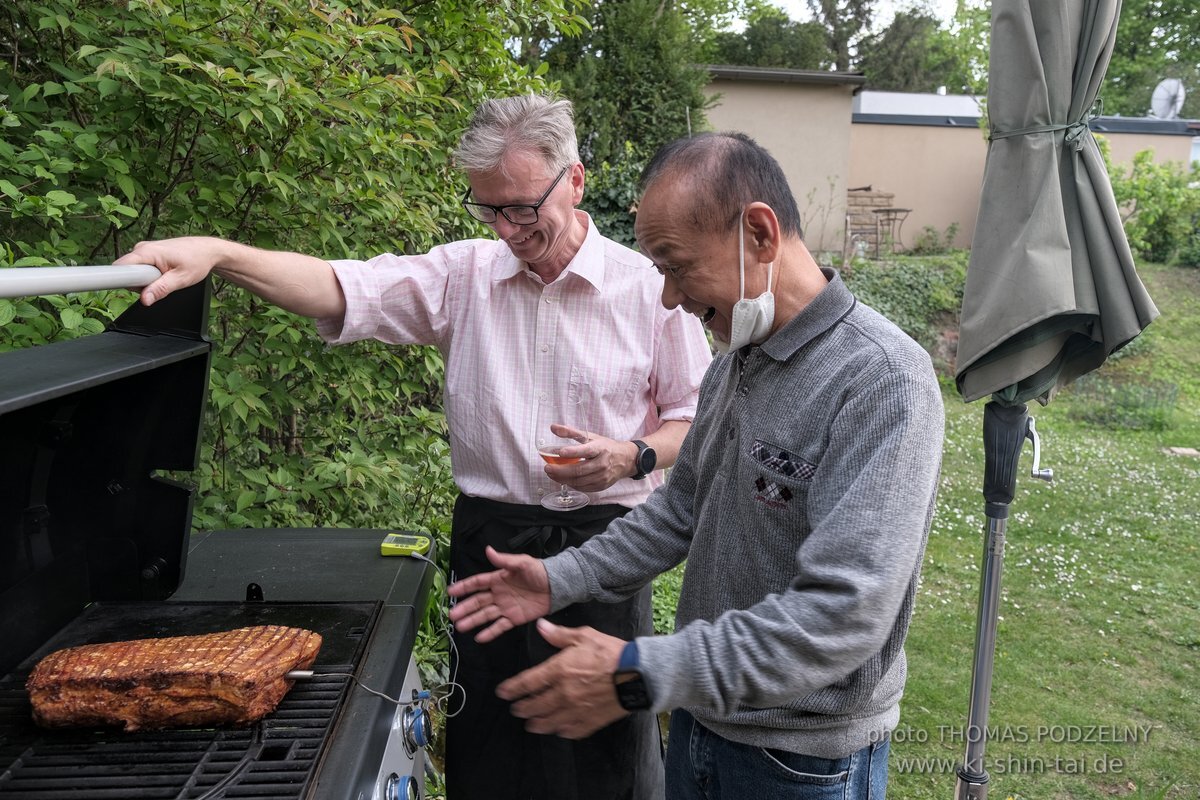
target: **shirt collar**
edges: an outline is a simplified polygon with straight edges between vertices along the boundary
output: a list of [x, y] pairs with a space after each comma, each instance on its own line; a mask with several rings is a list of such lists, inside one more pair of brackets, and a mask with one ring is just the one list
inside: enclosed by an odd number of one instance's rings
[[[604, 242], [589, 214], [576, 208], [575, 213], [582, 216], [587, 227], [585, 238], [579, 249], [558, 279], [568, 278], [569, 274], [578, 276], [594, 287], [597, 292], [602, 291], [605, 272], [605, 260], [603, 256]], [[505, 247], [496, 269], [493, 280], [497, 282], [511, 279], [526, 272], [526, 266]]]
[[827, 286], [791, 320], [760, 346], [763, 352], [775, 360], [786, 361], [802, 347], [841, 321], [852, 310], [856, 300], [837, 272], [830, 268], [820, 268], [828, 281]]

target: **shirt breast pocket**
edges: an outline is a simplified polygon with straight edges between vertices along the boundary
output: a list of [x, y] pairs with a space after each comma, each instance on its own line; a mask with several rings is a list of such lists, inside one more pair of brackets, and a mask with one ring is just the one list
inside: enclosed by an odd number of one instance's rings
[[744, 459], [748, 467], [751, 484], [748, 488], [758, 509], [786, 513], [790, 511], [803, 512], [806, 495], [817, 468], [815, 464], [785, 449], [760, 439], [755, 439]]
[[[619, 418], [630, 414], [634, 409], [634, 405], [640, 394], [641, 387], [646, 384], [647, 376], [636, 368], [629, 366], [609, 365], [594, 367], [582, 367], [573, 364], [571, 371], [569, 402], [579, 407], [581, 412], [593, 420]], [[609, 436], [617, 432], [602, 432]]]

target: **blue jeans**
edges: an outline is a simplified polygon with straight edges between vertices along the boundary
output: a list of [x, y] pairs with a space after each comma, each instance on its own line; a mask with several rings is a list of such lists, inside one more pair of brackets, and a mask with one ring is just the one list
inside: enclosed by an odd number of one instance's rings
[[883, 800], [885, 796], [889, 744], [886, 740], [870, 745], [842, 759], [827, 759], [745, 745], [729, 741], [704, 727], [685, 711], [678, 709], [672, 713], [666, 757], [666, 800], [860, 800]]

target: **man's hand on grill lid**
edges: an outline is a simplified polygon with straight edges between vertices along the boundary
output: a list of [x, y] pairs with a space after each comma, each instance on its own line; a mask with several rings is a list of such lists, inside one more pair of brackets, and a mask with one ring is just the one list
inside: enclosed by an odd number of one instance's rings
[[176, 290], [196, 284], [205, 279], [221, 259], [220, 250], [224, 243], [217, 239], [208, 237], [182, 237], [174, 239], [139, 242], [132, 251], [116, 260], [113, 264], [149, 264], [157, 268], [163, 275], [141, 291], [141, 302], [148, 306]]
[[526, 555], [501, 553], [488, 546], [485, 553], [497, 570], [472, 576], [449, 585], [446, 592], [458, 601], [450, 609], [450, 620], [458, 631], [467, 632], [485, 625], [474, 639], [485, 644], [518, 625], [533, 621], [550, 612], [550, 589], [547, 573], [541, 561]]

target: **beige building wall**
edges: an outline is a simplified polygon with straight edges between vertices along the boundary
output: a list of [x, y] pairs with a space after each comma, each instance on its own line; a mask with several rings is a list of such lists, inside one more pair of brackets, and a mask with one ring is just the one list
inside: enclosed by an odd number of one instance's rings
[[769, 81], [727, 80], [717, 78], [707, 86], [707, 94], [718, 96], [717, 104], [706, 112], [710, 128], [719, 131], [738, 131], [751, 136], [778, 160], [787, 177], [800, 209], [806, 241], [811, 249], [841, 251], [844, 226], [847, 180], [850, 164], [850, 123], [853, 86]]
[[[899, 245], [910, 248], [927, 225], [943, 237], [952, 223], [958, 226], [953, 246], [970, 247], [973, 236], [988, 145], [980, 128], [965, 126], [937, 126], [855, 123], [851, 127], [848, 187], [871, 186], [873, 190], [894, 193], [894, 206], [911, 209], [901, 228]], [[1109, 142], [1112, 161], [1117, 165], [1131, 165], [1136, 152], [1148, 149], [1154, 151], [1154, 161], [1188, 163], [1192, 142], [1188, 136], [1117, 133], [1101, 133]]]
[[943, 237], [952, 223], [958, 226], [953, 245], [959, 247], [968, 247], [973, 235], [986, 153], [984, 134], [979, 128], [855, 123], [851, 126], [849, 187], [871, 186], [873, 190], [894, 193], [894, 206], [911, 209], [899, 232], [897, 249], [910, 248], [927, 225]]
[[1110, 157], [1114, 165], [1131, 165], [1135, 154], [1148, 148], [1154, 152], [1154, 162], [1159, 163], [1175, 162], [1185, 164], [1190, 162], [1192, 145], [1190, 136], [1168, 135], [1155, 135], [1105, 132], [1096, 131], [1096, 139], [1106, 139], [1110, 146]]
[[[943, 237], [951, 225], [958, 225], [952, 246], [969, 248], [973, 237], [987, 149], [984, 133], [975, 125], [852, 123], [854, 91], [862, 84], [862, 76], [769, 69], [712, 67], [706, 92], [717, 100], [706, 116], [712, 129], [745, 132], [767, 148], [782, 165], [799, 206], [810, 249], [840, 252], [844, 244], [847, 189], [870, 186], [873, 191], [892, 194], [892, 206], [911, 209], [899, 230], [899, 248], [911, 247], [927, 226]], [[1096, 134], [1108, 140], [1113, 163], [1128, 166], [1137, 152], [1147, 149], [1154, 151], [1156, 163], [1190, 161], [1191, 136], [1141, 133], [1120, 133], [1098, 130]]]

